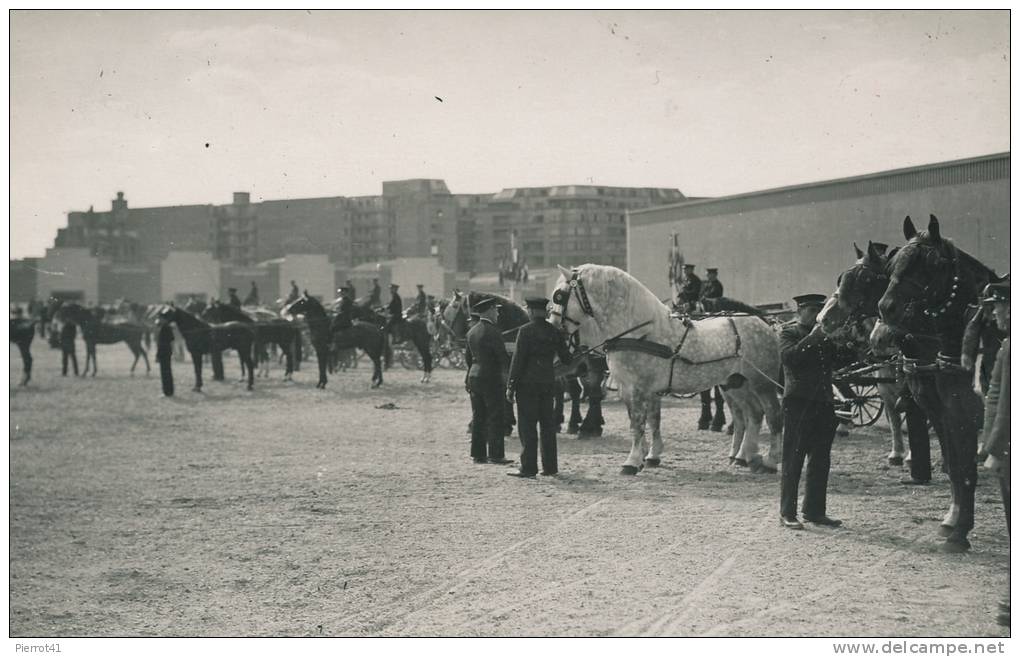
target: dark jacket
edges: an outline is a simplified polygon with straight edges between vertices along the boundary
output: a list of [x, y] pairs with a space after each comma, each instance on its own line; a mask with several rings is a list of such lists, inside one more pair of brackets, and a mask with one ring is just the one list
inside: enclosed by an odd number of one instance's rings
[[705, 281], [702, 287], [700, 299], [713, 299], [723, 297], [723, 285], [718, 279], [712, 280], [711, 279]]
[[685, 276], [677, 299], [682, 303], [690, 303], [698, 301], [701, 297], [702, 283], [699, 277], [692, 273]]
[[1007, 337], [1000, 348], [991, 377], [985, 402], [984, 433], [984, 451], [1001, 459], [1008, 458], [1010, 453], [1010, 341]]
[[829, 403], [833, 400], [832, 389], [832, 377], [833, 365], [836, 354], [836, 345], [819, 330], [813, 332], [796, 321], [783, 325], [780, 335], [780, 349], [784, 378], [784, 397], [797, 398]]
[[235, 293], [231, 293], [229, 299], [228, 303], [234, 307], [241, 308], [242, 304], [240, 299]]
[[427, 314], [427, 296], [424, 291], [420, 291], [417, 296], [416, 300], [415, 309], [418, 314], [423, 316]]
[[60, 331], [60, 341], [62, 346], [73, 348], [77, 333], [77, 326], [72, 322], [64, 322], [64, 323]]
[[396, 293], [392, 293], [391, 299], [388, 306], [388, 310], [391, 317], [391, 321], [399, 320], [402, 316], [402, 301], [400, 296]]
[[555, 383], [553, 360], [557, 355], [563, 363], [570, 362], [570, 353], [559, 331], [544, 319], [534, 320], [520, 329], [517, 337], [514, 354], [510, 366], [508, 389], [515, 391], [522, 386], [535, 385], [551, 385]]
[[504, 380], [504, 374], [509, 362], [509, 357], [499, 329], [490, 321], [483, 319], [476, 324], [467, 334], [467, 341], [466, 360], [468, 367], [467, 380], [471, 381], [502, 384]]
[[344, 296], [341, 299], [337, 314], [333, 321], [333, 330], [351, 328], [353, 321], [354, 303], [350, 297]]
[[377, 284], [373, 286], [369, 302], [372, 307], [375, 307], [381, 305], [381, 289]]
[[156, 358], [168, 357], [172, 355], [172, 344], [175, 338], [172, 326], [168, 323], [164, 323], [160, 328], [157, 339], [157, 349]]

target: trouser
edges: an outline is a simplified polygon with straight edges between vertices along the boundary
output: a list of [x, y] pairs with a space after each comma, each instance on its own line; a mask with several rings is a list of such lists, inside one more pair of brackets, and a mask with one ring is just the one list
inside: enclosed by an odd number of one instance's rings
[[1009, 457], [1006, 457], [999, 477], [1000, 481], [1000, 490], [1002, 497], [1008, 533], [1010, 532], [1010, 464]]
[[534, 474], [538, 472], [537, 461], [538, 453], [540, 447], [543, 472], [551, 474], [558, 472], [556, 433], [555, 393], [553, 384], [542, 385], [532, 384], [517, 391], [518, 432], [522, 446], [520, 461], [521, 473]]
[[64, 346], [62, 350], [62, 375], [67, 377], [68, 371], [69, 360], [73, 366], [73, 371], [75, 376], [78, 376], [79, 372], [78, 364], [74, 345], [69, 346], [71, 347]]
[[799, 481], [806, 457], [807, 465], [804, 500], [802, 510], [805, 517], [816, 518], [826, 515], [826, 499], [831, 449], [838, 422], [831, 403], [827, 402], [795, 398], [784, 398], [782, 403], [783, 421], [783, 463], [781, 485], [780, 514], [785, 517], [796, 517]]
[[501, 380], [494, 381], [471, 379], [469, 381], [471, 388], [472, 421], [471, 426], [472, 437], [471, 446], [471, 456], [476, 459], [504, 459], [504, 412], [505, 399], [504, 388]]
[[174, 387], [171, 360], [171, 354], [157, 356], [157, 360], [159, 364], [162, 388], [163, 394], [167, 396], [173, 396], [174, 392]]
[[221, 381], [225, 380], [224, 368], [222, 356], [222, 351], [213, 350], [210, 355], [211, 364], [213, 375], [213, 381]]

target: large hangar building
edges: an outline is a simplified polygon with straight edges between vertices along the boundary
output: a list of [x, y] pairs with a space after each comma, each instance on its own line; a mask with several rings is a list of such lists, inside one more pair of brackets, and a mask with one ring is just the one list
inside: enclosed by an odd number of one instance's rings
[[904, 216], [911, 216], [919, 230], [926, 227], [931, 213], [939, 218], [942, 234], [1001, 274], [1009, 271], [1010, 201], [1010, 153], [1004, 153], [716, 198], [704, 199], [628, 211], [627, 270], [661, 298], [669, 297], [668, 256], [674, 232], [686, 262], [696, 264], [696, 273], [703, 278], [706, 267], [718, 267], [726, 296], [762, 306], [792, 305], [791, 297], [805, 292], [832, 293], [837, 275], [854, 263], [853, 241], [864, 248], [869, 239], [895, 246], [903, 243], [902, 226]]

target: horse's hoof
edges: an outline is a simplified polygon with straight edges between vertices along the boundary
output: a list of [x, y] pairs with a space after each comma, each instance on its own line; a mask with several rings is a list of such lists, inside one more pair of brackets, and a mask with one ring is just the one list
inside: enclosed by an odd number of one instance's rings
[[644, 461], [644, 465], [649, 468], [656, 467], [660, 466], [661, 462], [660, 458], [646, 458]]
[[960, 554], [969, 550], [971, 546], [967, 538], [962, 536], [949, 537], [940, 547], [940, 552], [951, 554]]
[[902, 456], [892, 456], [887, 459], [890, 466], [901, 466], [904, 464], [904, 460]]
[[750, 469], [753, 474], [775, 474], [778, 472], [777, 468], [766, 464], [760, 460], [756, 460], [750, 465]]
[[732, 456], [730, 456], [729, 458], [728, 456], [728, 461], [729, 465], [734, 465], [736, 460], [736, 458]]
[[716, 432], [721, 432], [723, 431], [723, 427], [724, 426], [720, 425], [713, 424], [710, 428], [711, 431]]
[[745, 459], [739, 458], [734, 458], [733, 461], [733, 465], [735, 465], [741, 467], [748, 467], [748, 463]]
[[940, 524], [938, 530], [938, 535], [944, 538], [948, 537], [952, 535], [955, 529], [952, 525]]
[[708, 430], [710, 425], [706, 422], [699, 422], [698, 425], [697, 429], [701, 431], [705, 430]]
[[638, 467], [628, 465], [624, 465], [621, 469], [620, 474], [622, 475], [635, 476], [639, 471]]
[[570, 425], [567, 430], [566, 433], [570, 435], [575, 435], [579, 433], [579, 428], [576, 426]]

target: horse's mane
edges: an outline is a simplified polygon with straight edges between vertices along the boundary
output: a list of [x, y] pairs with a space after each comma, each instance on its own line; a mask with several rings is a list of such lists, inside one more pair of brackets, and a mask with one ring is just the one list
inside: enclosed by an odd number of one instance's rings
[[530, 317], [525, 309], [515, 302], [507, 297], [497, 294], [488, 292], [470, 291], [466, 296], [469, 309], [482, 300], [491, 299], [495, 299], [497, 303], [501, 305], [500, 316], [508, 325], [515, 327], [530, 321]]

